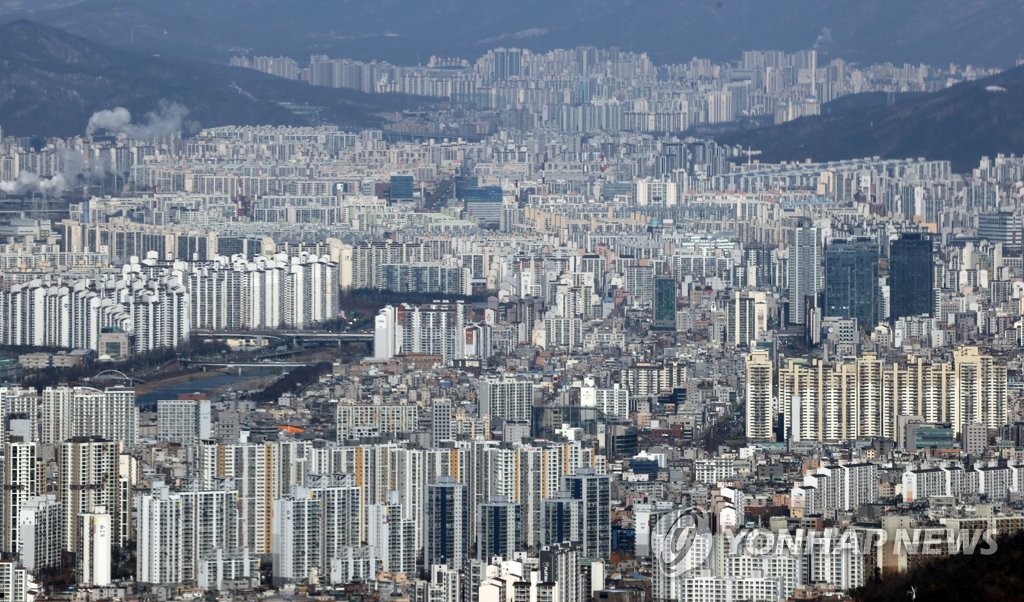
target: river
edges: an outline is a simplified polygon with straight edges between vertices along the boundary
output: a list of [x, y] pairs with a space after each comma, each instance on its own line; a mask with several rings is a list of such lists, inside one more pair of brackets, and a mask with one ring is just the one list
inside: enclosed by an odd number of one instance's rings
[[216, 371], [191, 375], [195, 378], [178, 378], [170, 379], [165, 383], [154, 383], [155, 388], [146, 387], [146, 392], [137, 396], [136, 401], [139, 406], [153, 407], [159, 399], [176, 399], [180, 394], [201, 393], [208, 394], [213, 400], [229, 388], [238, 388], [254, 381], [281, 374], [281, 368], [265, 367], [257, 368], [243, 368], [240, 375], [237, 370], [233, 370], [229, 373]]

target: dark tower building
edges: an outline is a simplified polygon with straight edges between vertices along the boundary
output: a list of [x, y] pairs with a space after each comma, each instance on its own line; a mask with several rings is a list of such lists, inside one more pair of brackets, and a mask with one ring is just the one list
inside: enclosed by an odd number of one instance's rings
[[933, 263], [933, 244], [931, 238], [924, 233], [906, 233], [890, 244], [890, 269], [889, 273], [890, 293], [890, 314], [893, 321], [905, 316], [933, 315], [934, 268]]
[[676, 280], [671, 276], [657, 276], [654, 280], [654, 328], [661, 330], [675, 330], [676, 324]]
[[409, 201], [414, 199], [414, 180], [412, 176], [404, 175], [394, 175], [390, 177], [389, 197], [389, 201], [393, 202], [400, 201]]

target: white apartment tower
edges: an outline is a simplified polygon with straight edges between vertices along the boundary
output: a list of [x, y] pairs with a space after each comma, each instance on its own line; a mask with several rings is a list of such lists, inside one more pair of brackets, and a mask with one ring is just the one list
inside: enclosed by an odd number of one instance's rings
[[16, 554], [20, 551], [20, 524], [19, 517], [22, 506], [29, 499], [37, 495], [38, 489], [38, 476], [36, 442], [25, 442], [17, 437], [12, 437], [4, 446], [3, 471], [3, 505], [0, 514], [3, 521], [3, 527], [0, 536], [4, 551]]
[[209, 399], [176, 399], [172, 400], [157, 400], [157, 440], [178, 443], [184, 446], [191, 446], [199, 442], [211, 439], [212, 435], [212, 405]]
[[105, 587], [111, 584], [112, 544], [112, 533], [111, 515], [107, 513], [103, 506], [96, 506], [92, 511], [79, 515], [77, 527], [78, 535], [78, 546], [76, 552], [77, 569], [76, 574], [79, 585], [90, 587]]
[[441, 356], [446, 362], [466, 356], [465, 330], [466, 326], [466, 308], [463, 302], [436, 301], [431, 303], [418, 305], [402, 304], [396, 307], [388, 306], [380, 311], [374, 322], [374, 359], [385, 360], [399, 354], [420, 354]]
[[416, 538], [416, 521], [402, 517], [402, 510], [396, 493], [393, 498], [394, 503], [371, 504], [366, 507], [367, 541], [378, 553], [383, 571], [411, 575], [415, 572], [417, 550], [415, 546]]
[[139, 583], [160, 584], [176, 584], [183, 580], [184, 569], [183, 550], [184, 504], [180, 494], [172, 492], [158, 483], [150, 494], [141, 494], [136, 497], [136, 510], [138, 514], [137, 538], [136, 579]]
[[59, 566], [61, 561], [61, 554], [63, 543], [60, 521], [60, 506], [55, 495], [44, 495], [27, 499], [22, 503], [18, 518], [21, 546], [19, 557], [22, 565], [31, 572]]
[[135, 403], [135, 391], [129, 388], [117, 387], [101, 390], [85, 387], [49, 387], [43, 390], [43, 443], [59, 444], [70, 438], [79, 437], [99, 437], [107, 440], [132, 445], [138, 441], [138, 409]]
[[233, 479], [237, 484], [241, 516], [241, 546], [252, 550], [257, 554], [270, 554], [273, 509], [274, 499], [280, 495], [280, 453], [277, 444], [264, 444], [244, 443], [240, 444], [224, 444], [202, 445], [199, 452], [204, 458], [201, 479], [205, 486], [212, 486], [219, 479]]
[[728, 342], [729, 346], [747, 346], [752, 347], [755, 343], [768, 329], [768, 311], [767, 296], [764, 292], [754, 291], [742, 291], [735, 294], [728, 304], [728, 325], [727, 330]]
[[343, 558], [347, 549], [360, 547], [361, 543], [361, 526], [362, 522], [361, 493], [357, 487], [346, 484], [306, 487], [296, 486], [289, 496], [275, 500], [274, 523], [272, 550], [274, 576], [275, 582], [304, 582], [312, 578], [314, 574], [322, 576], [329, 575], [331, 571], [332, 561]]
[[233, 481], [225, 480], [217, 483], [215, 488], [207, 489], [195, 486], [183, 491], [171, 491], [164, 483], [156, 482], [149, 493], [136, 495], [135, 503], [139, 521], [137, 533], [137, 579], [141, 582], [160, 584], [173, 584], [198, 581], [204, 563], [217, 557], [218, 552], [234, 557], [239, 551], [240, 529], [238, 495]]
[[72, 437], [100, 437], [112, 441], [119, 441], [130, 445], [138, 441], [138, 410], [135, 404], [135, 394], [133, 389], [117, 387], [100, 390], [87, 387], [48, 387], [42, 391], [42, 416], [41, 443], [58, 445]]
[[630, 413], [630, 397], [629, 390], [616, 382], [610, 389], [595, 387], [592, 379], [580, 388], [580, 406], [596, 408], [604, 414], [608, 419], [615, 419], [628, 420]]
[[[22, 417], [28, 421], [30, 433], [26, 433], [31, 439], [36, 440], [40, 429], [40, 422], [39, 418], [42, 400], [35, 389], [28, 389], [17, 386], [0, 386], [0, 415], [6, 419], [15, 416]], [[0, 445], [4, 445], [11, 434], [8, 428], [2, 428], [0, 432]]]
[[26, 569], [20, 567], [16, 561], [1, 561], [0, 566], [0, 599], [11, 602], [33, 602], [36, 598], [32, 592], [36, 589], [36, 584], [32, 581], [32, 577]]
[[396, 309], [392, 306], [386, 306], [380, 310], [374, 321], [374, 359], [379, 360], [389, 360], [397, 354], [396, 347], [397, 342], [396, 335]]
[[480, 381], [477, 387], [478, 400], [480, 415], [511, 422], [530, 422], [532, 418], [533, 394], [534, 388], [533, 383], [527, 380], [508, 377], [488, 377]]
[[112, 532], [111, 540], [114, 546], [121, 546], [127, 538], [127, 525], [131, 517], [124, 499], [127, 494], [125, 483], [132, 476], [124, 474], [120, 456], [122, 443], [108, 441], [98, 437], [81, 437], [67, 440], [61, 447], [59, 495], [61, 506], [61, 523], [64, 530], [64, 551], [76, 551], [79, 546], [79, 519], [81, 515], [96, 512], [96, 508], [102, 507], [110, 516]]

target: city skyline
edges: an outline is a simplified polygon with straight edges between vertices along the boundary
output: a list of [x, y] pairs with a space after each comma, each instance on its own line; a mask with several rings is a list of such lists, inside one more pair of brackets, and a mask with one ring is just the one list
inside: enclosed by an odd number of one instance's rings
[[[285, 7], [276, 0], [167, 7], [158, 32], [151, 3], [53, 0], [40, 7], [1, 3], [0, 57], [0, 180], [0, 598], [18, 602], [118, 600], [350, 600], [362, 602], [770, 602], [885, 599], [906, 582], [930, 600], [972, 585], [963, 574], [981, 574], [977, 598], [1011, 598], [1024, 521], [1024, 142], [1018, 131], [1024, 64], [1011, 67], [1015, 10], [977, 4], [788, 3], [626, 2], [481, 4], [473, 25], [462, 2], [347, 4], [350, 19], [325, 29], [337, 7]], [[243, 30], [270, 19], [258, 44]], [[773, 31], [788, 12], [788, 41]], [[978, 18], [991, 39], [976, 43]]]

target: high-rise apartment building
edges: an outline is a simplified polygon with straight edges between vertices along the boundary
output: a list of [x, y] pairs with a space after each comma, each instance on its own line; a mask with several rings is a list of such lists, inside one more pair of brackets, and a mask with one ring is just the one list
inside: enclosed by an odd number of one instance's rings
[[357, 487], [348, 484], [332, 485], [324, 483], [307, 488], [300, 486], [295, 487], [290, 495], [276, 500], [274, 509], [272, 547], [274, 577], [276, 582], [305, 581], [315, 574], [323, 576], [330, 575], [334, 561], [341, 560], [348, 550], [361, 546], [362, 521], [361, 493]]
[[16, 561], [0, 561], [0, 598], [6, 601], [15, 602], [35, 602], [37, 586], [29, 572], [24, 568], [20, 567]]
[[21, 564], [30, 571], [37, 571], [60, 566], [63, 544], [63, 535], [60, 522], [60, 506], [55, 495], [50, 494], [29, 498], [23, 502], [18, 516], [19, 534], [21, 543], [19, 557]]
[[744, 395], [746, 423], [746, 437], [750, 440], [770, 441], [775, 439], [775, 430], [776, 414], [773, 403], [774, 389], [773, 384], [774, 368], [769, 352], [762, 350], [755, 350], [747, 355], [745, 363]]
[[320, 533], [323, 529], [322, 521], [323, 517], [318, 503], [310, 497], [299, 494], [274, 501], [274, 525], [272, 542], [272, 563], [275, 582], [300, 581], [308, 579], [313, 571], [317, 571], [322, 575], [324, 568], [321, 563], [322, 551]]
[[1000, 243], [1007, 247], [1021, 248], [1024, 237], [1024, 217], [1020, 213], [1006, 212], [987, 212], [978, 215], [978, 237], [993, 244]]
[[421, 264], [439, 264], [445, 256], [452, 252], [452, 241], [444, 239], [428, 239], [399, 242], [389, 241], [370, 241], [352, 245], [341, 245], [339, 255], [340, 286], [342, 290], [379, 289], [384, 287], [385, 266], [395, 266]]
[[88, 587], [105, 587], [111, 585], [112, 543], [113, 534], [111, 516], [103, 506], [95, 506], [92, 511], [80, 514], [77, 523], [76, 575], [78, 584]]
[[467, 566], [470, 548], [469, 493], [466, 486], [449, 477], [441, 477], [434, 483], [428, 485], [426, 492], [426, 506], [424, 518], [426, 533], [424, 560], [424, 566], [445, 565], [454, 569], [461, 569]]
[[336, 317], [338, 304], [338, 266], [327, 257], [302, 251], [295, 255], [280, 253], [248, 259], [243, 256], [217, 257], [210, 263], [191, 266], [183, 275], [185, 288], [189, 294], [190, 323], [192, 329], [275, 328], [283, 326], [290, 328], [307, 328]]
[[995, 358], [974, 346], [954, 349], [951, 361], [912, 358], [899, 362], [888, 362], [871, 353], [837, 362], [810, 361], [788, 358], [777, 371], [777, 390], [779, 411], [783, 413], [787, 431], [799, 440], [832, 442], [880, 437], [896, 439], [898, 416], [919, 416], [929, 423], [950, 423], [955, 435], [971, 424], [981, 424], [990, 430], [1002, 427], [1007, 422], [1007, 367]]
[[192, 446], [200, 441], [209, 440], [212, 436], [212, 405], [209, 399], [174, 399], [174, 400], [157, 400], [157, 438], [161, 441], [174, 442], [186, 446]]
[[8, 421], [16, 419], [24, 421], [28, 432], [22, 434], [32, 440], [38, 440], [41, 431], [42, 405], [42, 400], [36, 389], [5, 385], [0, 387], [0, 416], [4, 421], [4, 428], [0, 429], [0, 445], [4, 444], [11, 435]]
[[416, 520], [403, 518], [403, 511], [396, 492], [393, 497], [393, 503], [369, 504], [366, 509], [367, 543], [379, 552], [382, 570], [388, 572], [414, 574], [417, 554], [416, 543]]
[[41, 443], [58, 445], [70, 438], [85, 437], [99, 437], [109, 441], [122, 442], [128, 445], [136, 444], [138, 437], [138, 409], [135, 403], [135, 392], [132, 388], [116, 387], [100, 390], [87, 387], [48, 387], [43, 390], [42, 425]]
[[507, 377], [489, 377], [480, 381], [477, 386], [478, 403], [481, 416], [487, 416], [493, 419], [514, 422], [530, 422], [532, 417], [531, 410], [533, 403], [534, 384], [530, 381], [523, 379]]
[[806, 318], [805, 313], [806, 297], [815, 297], [822, 288], [822, 271], [821, 234], [819, 229], [811, 224], [810, 220], [802, 220], [798, 226], [789, 231], [788, 292], [790, 306], [789, 317], [790, 323], [804, 325]]
[[392, 306], [386, 306], [380, 310], [374, 319], [374, 359], [381, 360], [389, 360], [397, 354], [399, 342], [397, 336], [396, 308]]
[[293, 467], [298, 468], [296, 463], [282, 458], [282, 451], [279, 445], [269, 444], [243, 443], [239, 444], [224, 444], [202, 445], [198, 451], [200, 458], [200, 479], [204, 487], [211, 488], [221, 479], [230, 479], [235, 482], [238, 491], [242, 529], [240, 546], [252, 550], [257, 554], [269, 554], [271, 547], [272, 522], [274, 499], [281, 496], [294, 484], [300, 484], [299, 475], [289, 478], [287, 485], [282, 485], [282, 476]]
[[579, 468], [575, 474], [563, 477], [563, 488], [574, 499], [580, 500], [583, 517], [581, 525], [581, 555], [587, 558], [607, 559], [611, 552], [611, 532], [610, 477], [605, 474], [598, 474], [592, 468]]
[[0, 287], [0, 344], [46, 346], [100, 350], [100, 336], [104, 328], [132, 333], [133, 349], [142, 352], [163, 347], [174, 347], [187, 339], [190, 331], [188, 290], [174, 277], [134, 280], [132, 288], [117, 288], [109, 281], [82, 279], [68, 281], [59, 276], [51, 276], [46, 279], [35, 279], [29, 282]]
[[454, 416], [452, 399], [439, 398], [432, 401], [431, 410], [431, 426], [432, 442], [433, 446], [438, 447], [442, 441], [447, 441], [452, 439], [455, 432], [452, 421]]
[[73, 552], [79, 548], [79, 516], [95, 512], [101, 506], [111, 519], [111, 543], [117, 548], [126, 541], [131, 514], [127, 499], [132, 475], [126, 474], [120, 458], [122, 443], [109, 441], [99, 437], [78, 437], [67, 440], [61, 447], [59, 486], [59, 497], [61, 504], [61, 522], [65, 537], [64, 550]]
[[135, 501], [135, 508], [138, 513], [136, 555], [136, 580], [141, 583], [170, 585], [182, 582], [184, 573], [184, 504], [180, 493], [173, 492], [161, 484], [156, 484], [149, 494], [139, 494]]
[[589, 407], [598, 409], [607, 419], [618, 419], [627, 420], [630, 415], [630, 394], [628, 389], [616, 383], [610, 388], [599, 388], [593, 385], [593, 381], [580, 388], [580, 406], [585, 408]]
[[388, 306], [381, 309], [374, 323], [374, 359], [386, 360], [401, 354], [437, 355], [448, 361], [464, 357], [466, 349], [465, 339], [466, 307], [462, 301], [454, 302], [437, 302], [418, 305], [402, 304], [396, 307]]
[[516, 78], [522, 75], [523, 54], [523, 50], [516, 48], [497, 48], [492, 51], [494, 68], [493, 75], [495, 80], [500, 81], [504, 81], [512, 78]]
[[579, 545], [573, 542], [563, 542], [545, 546], [539, 551], [540, 577], [542, 582], [554, 584], [557, 591], [557, 600], [579, 600], [585, 598], [581, 586], [580, 556]]
[[522, 528], [522, 507], [518, 504], [513, 503], [503, 496], [496, 496], [479, 506], [477, 516], [476, 543], [478, 560], [488, 561], [496, 556], [506, 559], [512, 558], [514, 553], [522, 548], [523, 537]]
[[21, 545], [19, 516], [24, 503], [38, 494], [39, 469], [37, 465], [37, 451], [35, 442], [27, 442], [13, 436], [4, 446], [2, 492], [3, 505], [0, 511], [3, 522], [0, 538], [4, 552], [18, 554]]
[[185, 583], [197, 581], [200, 568], [204, 561], [214, 558], [218, 550], [230, 554], [239, 550], [240, 533], [239, 504], [239, 496], [233, 481], [225, 480], [208, 489], [193, 486], [181, 493], [182, 507], [182, 578]]
[[580, 542], [583, 526], [583, 500], [574, 498], [569, 491], [561, 491], [542, 501], [542, 515], [540, 544], [550, 546], [565, 542]]
[[727, 330], [728, 344], [732, 346], [752, 346], [768, 329], [768, 311], [767, 296], [764, 292], [752, 291], [742, 291], [734, 294], [728, 305], [728, 319]]
[[155, 482], [150, 492], [138, 494], [135, 499], [135, 508], [138, 518], [136, 579], [141, 582], [167, 585], [198, 582], [211, 561], [223, 569], [233, 570], [234, 559], [245, 558], [248, 552], [240, 546], [241, 524], [239, 518], [239, 497], [233, 481], [223, 480], [211, 488], [200, 487], [198, 483], [182, 491], [173, 491], [163, 483]]
[[414, 432], [419, 427], [419, 406], [412, 404], [376, 404], [354, 403], [350, 400], [344, 399], [338, 402], [336, 410], [337, 442], [343, 442], [368, 436], [384, 436]]
[[1008, 368], [1006, 363], [999, 358], [982, 352], [978, 347], [960, 347], [953, 352], [953, 365], [956, 388], [956, 402], [948, 416], [948, 421], [953, 424], [954, 432], [961, 434], [970, 424], [980, 424], [989, 429], [1000, 429], [1007, 423], [1008, 385]]

